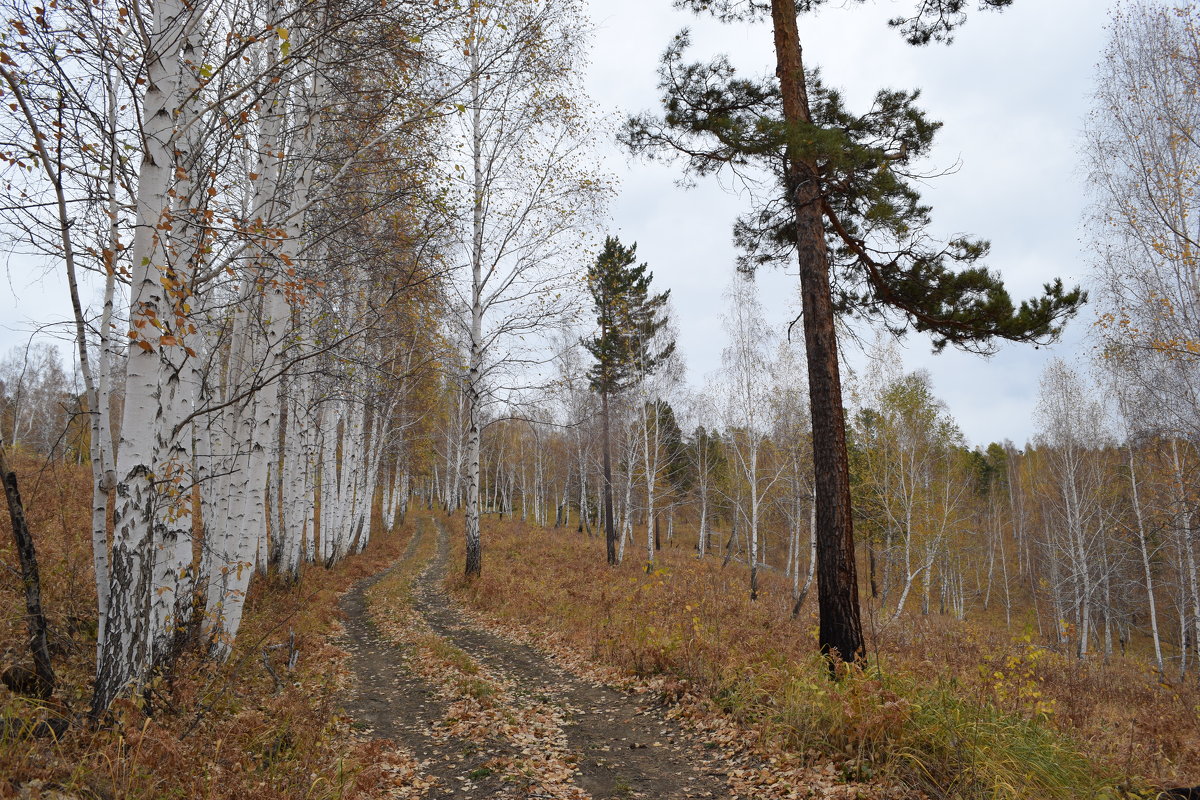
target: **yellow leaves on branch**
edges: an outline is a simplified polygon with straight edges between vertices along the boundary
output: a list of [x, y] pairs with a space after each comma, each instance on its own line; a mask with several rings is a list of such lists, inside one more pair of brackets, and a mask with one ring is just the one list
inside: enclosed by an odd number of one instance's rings
[[1200, 343], [1192, 339], [1178, 338], [1152, 340], [1150, 344], [1153, 349], [1172, 358], [1200, 355]]
[[1186, 331], [1171, 336], [1162, 331], [1163, 327], [1178, 329], [1186, 321], [1180, 319], [1175, 304], [1168, 298], [1158, 295], [1151, 295], [1139, 311], [1141, 317], [1149, 319], [1149, 324], [1161, 332], [1156, 332], [1139, 327], [1134, 321], [1132, 312], [1123, 309], [1116, 312], [1107, 312], [1099, 315], [1094, 324], [1107, 334], [1127, 340], [1136, 347], [1163, 355], [1170, 359], [1200, 357], [1200, 339], [1187, 335]]
[[1018, 651], [1007, 656], [1003, 670], [993, 670], [990, 677], [996, 698], [1001, 705], [1014, 707], [1022, 713], [1037, 717], [1050, 717], [1055, 713], [1056, 700], [1044, 698], [1042, 687], [1043, 678], [1038, 674], [1044, 663], [1053, 654], [1047, 649], [1033, 644], [1031, 635], [1027, 633], [1018, 642]]

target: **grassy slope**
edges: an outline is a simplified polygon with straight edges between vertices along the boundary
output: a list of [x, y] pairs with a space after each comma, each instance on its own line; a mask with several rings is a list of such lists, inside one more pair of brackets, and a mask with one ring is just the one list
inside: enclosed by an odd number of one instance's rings
[[[95, 731], [74, 727], [62, 742], [0, 737], [0, 797], [17, 796], [22, 785], [35, 780], [87, 797], [118, 798], [347, 798], [379, 796], [402, 766], [386, 742], [359, 742], [338, 708], [347, 681], [346, 654], [337, 647], [339, 594], [354, 582], [394, 562], [412, 532], [407, 528], [374, 538], [363, 555], [345, 560], [331, 571], [309, 566], [296, 587], [255, 581], [233, 659], [221, 666], [186, 657], [173, 674], [155, 683], [149, 698], [118, 703], [114, 725]], [[85, 710], [94, 655], [95, 612], [87, 513], [89, 493], [87, 468], [57, 466], [38, 473], [40, 462], [25, 460], [16, 464], [39, 551], [47, 609], [60, 653], [54, 661], [61, 681], [52, 712], [68, 715]], [[0, 570], [0, 668], [25, 658], [22, 608], [18, 579], [8, 570]], [[274, 668], [284, 681], [278, 692], [262, 661], [263, 646], [285, 642], [294, 630], [300, 655], [296, 671], [286, 673], [286, 648], [271, 651]], [[0, 717], [28, 719], [48, 713], [0, 687]], [[0, 523], [0, 564], [15, 565], [6, 513]]]
[[[618, 570], [605, 568], [600, 540], [487, 520], [485, 575], [474, 587], [458, 587], [464, 600], [509, 624], [517, 624], [627, 674], [659, 677], [653, 685], [668, 694], [697, 693], [709, 715], [730, 721], [739, 733], [782, 763], [833, 764], [841, 779], [899, 781], [945, 796], [1090, 796], [1093, 787], [1139, 773], [1154, 784], [1200, 783], [1200, 695], [1193, 686], [1159, 686], [1141, 661], [1077, 665], [997, 627], [913, 616], [892, 627], [870, 621], [873, 671], [833, 686], [812, 654], [815, 631], [812, 601], [798, 622], [787, 616], [786, 586], [768, 573], [762, 602], [748, 603], [744, 568], [696, 561], [686, 549], [663, 551], [659, 572], [645, 576], [635, 558]], [[95, 732], [75, 728], [62, 743], [0, 739], [0, 798], [33, 778], [99, 797], [355, 797], [376, 794], [397, 774], [387, 743], [357, 743], [336, 705], [345, 682], [345, 654], [336, 648], [338, 593], [394, 560], [412, 532], [407, 529], [375, 539], [365, 554], [331, 570], [309, 568], [299, 588], [256, 583], [234, 661], [221, 667], [189, 659], [144, 702], [121, 704], [116, 726]], [[85, 708], [94, 649], [94, 608], [87, 509], [89, 493], [87, 468], [52, 466], [29, 459], [16, 462], [37, 540], [60, 680], [56, 714]], [[16, 573], [0, 568], [0, 668], [25, 657], [21, 594]], [[284, 641], [291, 629], [297, 633], [301, 662], [278, 693], [261, 661], [261, 646]], [[28, 719], [44, 713], [0, 689], [0, 715]], [[0, 564], [15, 565], [6, 515], [0, 515]]]
[[1026, 636], [936, 617], [907, 619], [872, 635], [872, 669], [833, 685], [825, 677], [825, 665], [814, 656], [816, 625], [813, 599], [797, 621], [789, 617], [786, 587], [777, 575], [767, 575], [762, 600], [750, 604], [744, 568], [721, 568], [718, 558], [698, 562], [687, 549], [664, 549], [655, 573], [646, 575], [635, 558], [616, 571], [603, 565], [603, 542], [572, 532], [539, 530], [511, 522], [488, 522], [484, 575], [476, 584], [455, 586], [463, 601], [500, 622], [550, 636], [562, 646], [635, 676], [669, 676], [758, 741], [768, 756], [814, 763], [833, 761], [845, 779], [894, 781], [939, 797], [1096, 797], [1107, 785], [1200, 782], [1196, 691], [1192, 688], [1159, 686], [1139, 662], [1081, 666], [1030, 643]]

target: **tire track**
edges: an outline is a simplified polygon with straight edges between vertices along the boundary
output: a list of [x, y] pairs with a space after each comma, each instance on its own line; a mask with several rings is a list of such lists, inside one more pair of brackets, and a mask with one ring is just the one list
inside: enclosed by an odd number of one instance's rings
[[666, 720], [657, 710], [641, 707], [635, 698], [616, 690], [587, 683], [552, 664], [546, 656], [531, 647], [512, 642], [471, 625], [454, 609], [441, 587], [449, 560], [449, 535], [439, 519], [437, 555], [432, 565], [414, 584], [414, 604], [432, 630], [492, 670], [509, 678], [529, 696], [556, 704], [568, 713], [563, 730], [570, 748], [577, 756], [577, 783], [596, 800], [635, 797], [674, 800], [689, 798], [719, 798], [728, 796], [724, 781], [715, 775], [710, 754], [689, 742], [676, 723]]
[[344, 708], [358, 726], [373, 737], [394, 740], [421, 762], [421, 778], [434, 781], [423, 797], [457, 799], [497, 796], [497, 791], [470, 778], [490, 756], [471, 743], [452, 737], [434, 735], [434, 726], [444, 718], [447, 706], [434, 689], [413, 674], [406, 664], [410, 653], [380, 632], [368, 613], [367, 591], [398, 568], [413, 562], [429, 526], [422, 520], [397, 565], [356, 584], [338, 603], [345, 614], [346, 639], [356, 686]]

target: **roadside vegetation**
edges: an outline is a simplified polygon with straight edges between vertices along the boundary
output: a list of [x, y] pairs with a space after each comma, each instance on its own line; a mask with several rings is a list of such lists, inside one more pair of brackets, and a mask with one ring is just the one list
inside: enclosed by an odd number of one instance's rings
[[[373, 539], [363, 553], [330, 569], [306, 564], [298, 584], [271, 578], [254, 582], [248, 599], [243, 631], [228, 662], [218, 663], [189, 654], [170, 671], [155, 676], [142, 693], [114, 705], [111, 723], [91, 730], [79, 717], [86, 713], [95, 656], [95, 605], [87, 531], [88, 468], [24, 457], [18, 461], [31, 529], [37, 531], [53, 660], [60, 684], [52, 701], [45, 705], [0, 689], [0, 797], [80, 797], [131, 800], [170, 798], [240, 799], [311, 798], [315, 800], [374, 797], [394, 782], [398, 764], [386, 744], [356, 737], [351, 721], [340, 712], [349, 677], [345, 652], [338, 647], [337, 597], [356, 581], [383, 569], [397, 558], [412, 530], [408, 526]], [[8, 664], [26, 657], [19, 575], [7, 569], [0, 573], [0, 648]], [[71, 726], [60, 739], [32, 729], [38, 720], [67, 720]], [[0, 543], [0, 564], [16, 563], [6, 521]], [[293, 649], [296, 654], [294, 669], [287, 669]]]
[[614, 570], [603, 565], [603, 539], [507, 521], [488, 525], [491, 566], [476, 583], [457, 585], [458, 596], [478, 613], [535, 641], [545, 641], [579, 665], [600, 664], [607, 679], [655, 690], [699, 731], [728, 725], [781, 775], [793, 766], [820, 769], [832, 763], [843, 780], [901, 784], [937, 797], [1095, 797], [1200, 781], [1200, 728], [1195, 712], [1200, 696], [1192, 686], [1163, 686], [1139, 659], [1116, 659], [1108, 665], [1081, 664], [986, 623], [957, 621], [948, 616], [914, 617], [873, 629], [868, 667], [860, 672], [846, 669], [840, 682], [829, 682], [824, 661], [813, 654], [817, 623], [811, 603], [793, 620], [788, 586], [777, 574], [765, 574], [758, 602], [744, 593], [744, 566], [722, 567], [718, 560], [697, 561], [687, 546], [663, 548], [649, 575], [636, 563]]

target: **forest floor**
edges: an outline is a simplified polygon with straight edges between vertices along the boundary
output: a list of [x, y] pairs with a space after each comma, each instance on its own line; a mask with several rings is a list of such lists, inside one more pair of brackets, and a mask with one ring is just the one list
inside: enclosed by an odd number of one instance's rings
[[[562, 798], [656, 798], [660, 800], [730, 797], [718, 753], [690, 736], [649, 699], [577, 677], [546, 654], [482, 628], [452, 604], [442, 588], [450, 555], [449, 536], [441, 521], [421, 520], [403, 558], [393, 569], [359, 583], [342, 598], [347, 640], [356, 686], [347, 710], [359, 725], [408, 749], [420, 762], [419, 770], [428, 784], [428, 798], [515, 797]], [[387, 578], [402, 580], [410, 576], [410, 618], [427, 637], [425, 641], [397, 640], [369, 609], [368, 591]], [[476, 681], [472, 708], [460, 708], [464, 698], [413, 668], [413, 658], [421, 649], [437, 651], [459, 671]], [[433, 558], [422, 568], [421, 559], [433, 548]], [[396, 607], [374, 611], [394, 616]]]
[[[828, 681], [828, 664], [817, 655], [814, 602], [793, 618], [789, 584], [777, 573], [760, 574], [760, 599], [749, 601], [745, 567], [697, 557], [689, 536], [668, 537], [649, 571], [639, 547], [616, 569], [605, 564], [602, 537], [489, 515], [484, 522], [484, 572], [477, 580], [463, 580], [462, 516], [420, 514], [373, 537], [364, 551], [333, 566], [307, 565], [298, 583], [267, 576], [253, 585], [233, 659], [218, 664], [193, 651], [138, 695], [118, 702], [104, 726], [73, 725], [62, 739], [13, 734], [48, 716], [73, 719], [87, 707], [95, 648], [95, 598], [86, 538], [90, 473], [85, 466], [26, 467], [31, 527], [36, 530], [59, 687], [48, 704], [0, 692], [0, 798], [275, 800], [349, 800], [467, 798], [713, 798], [878, 800], [1156, 797], [1155, 787], [1200, 784], [1200, 692], [1192, 680], [1163, 683], [1139, 656], [1080, 662], [1039, 645], [1028, 623], [914, 614], [887, 623], [864, 594], [871, 641], [869, 668]], [[26, 642], [18, 574], [0, 568], [0, 666], [20, 662]], [[15, 563], [8, 537], [0, 534], [0, 565]]]
[[545, 529], [511, 519], [486, 519], [483, 576], [468, 582], [447, 565], [462, 564], [461, 516], [420, 519], [405, 558], [384, 576], [344, 597], [352, 669], [361, 688], [347, 711], [374, 735], [396, 739], [434, 789], [411, 797], [719, 797], [767, 800], [814, 797], [864, 800], [969, 797], [1154, 797], [1156, 786], [1192, 785], [1197, 777], [1196, 696], [1187, 685], [1168, 686], [1147, 678], [1139, 662], [1079, 665], [1031, 642], [1029, 633], [964, 623], [932, 615], [885, 626], [873, 616], [870, 666], [830, 683], [827, 663], [815, 653], [816, 618], [812, 603], [793, 619], [789, 585], [778, 575], [762, 575], [759, 601], [748, 600], [745, 569], [695, 557], [694, 549], [667, 541], [648, 571], [638, 550], [615, 569], [604, 564], [602, 539], [563, 528]]

